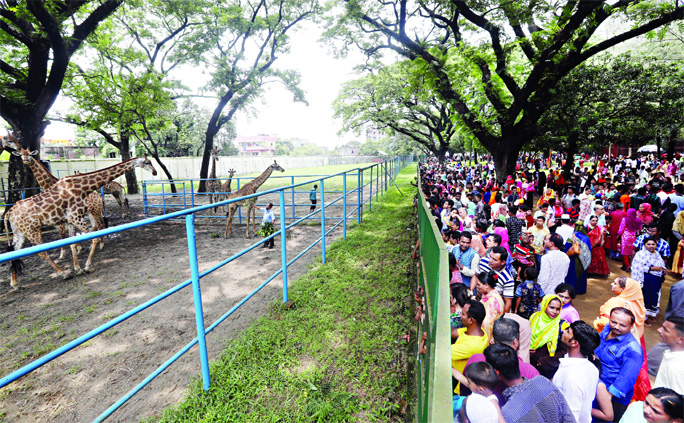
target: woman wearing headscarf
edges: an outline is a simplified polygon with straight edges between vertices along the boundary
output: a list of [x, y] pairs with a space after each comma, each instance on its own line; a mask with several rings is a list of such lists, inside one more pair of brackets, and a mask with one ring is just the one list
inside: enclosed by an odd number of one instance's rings
[[563, 324], [568, 325], [560, 317], [560, 313], [562, 306], [562, 302], [558, 296], [554, 294], [548, 294], [543, 298], [540, 311], [533, 314], [530, 318], [531, 333], [530, 354], [530, 362], [541, 374], [551, 380], [559, 367], [560, 358], [564, 356], [566, 352], [564, 344], [559, 341]]
[[600, 333], [609, 321], [609, 317], [612, 309], [618, 307], [623, 307], [628, 309], [635, 315], [635, 323], [632, 327], [632, 333], [636, 339], [640, 341], [642, 349], [644, 352], [644, 362], [635, 385], [635, 392], [633, 400], [638, 401], [643, 400], [651, 387], [648, 375], [644, 335], [644, 325], [646, 318], [646, 309], [643, 294], [639, 282], [631, 278], [622, 276], [615, 279], [611, 284], [611, 289], [617, 296], [609, 298], [600, 308], [599, 315], [593, 322], [594, 328]]
[[617, 234], [620, 239], [621, 248], [619, 249], [623, 259], [623, 265], [620, 269], [630, 272], [631, 270], [630, 257], [634, 252], [634, 244], [637, 234], [642, 230], [643, 222], [637, 216], [637, 211], [634, 209], [629, 209], [625, 218], [621, 223]]
[[652, 326], [659, 311], [659, 302], [660, 292], [663, 281], [663, 272], [666, 271], [666, 265], [660, 254], [656, 250], [658, 240], [654, 237], [649, 237], [644, 240], [644, 248], [638, 251], [635, 255], [632, 264], [631, 278], [637, 280], [641, 285], [647, 314], [646, 326]]
[[505, 248], [510, 255], [509, 236], [508, 231], [507, 231], [505, 223], [499, 219], [494, 219], [492, 224], [493, 228], [493, 233], [499, 235], [501, 238], [501, 246]]
[[[565, 253], [569, 256], [570, 260], [568, 271], [564, 282], [574, 287], [576, 294], [581, 295], [587, 293], [587, 271], [591, 263], [592, 255], [591, 241], [588, 236], [578, 231], [574, 231], [572, 237], [568, 239], [565, 245]], [[580, 248], [578, 253], [576, 246]]]
[[652, 206], [647, 203], [641, 203], [639, 206], [639, 210], [636, 216], [641, 219], [644, 225], [648, 225], [653, 222], [654, 217], [654, 213], [652, 211]]
[[522, 234], [523, 227], [527, 226], [526, 225], [526, 221], [524, 219], [524, 211], [521, 218], [518, 214], [518, 209], [515, 205], [510, 209], [509, 216], [506, 218], [505, 223], [509, 239], [509, 243], [510, 251], [514, 250], [515, 245], [520, 238]]

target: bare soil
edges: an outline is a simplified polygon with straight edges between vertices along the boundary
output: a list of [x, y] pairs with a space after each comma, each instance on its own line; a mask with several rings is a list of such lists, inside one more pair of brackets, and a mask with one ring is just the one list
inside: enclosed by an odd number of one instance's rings
[[[20, 291], [10, 291], [8, 269], [4, 267], [0, 289], [0, 374], [5, 375], [190, 278], [184, 221], [166, 221], [107, 237], [104, 250], [96, 252], [91, 273], [66, 280], [55, 278], [51, 268], [37, 256], [25, 258], [25, 274], [20, 277]], [[90, 422], [195, 337], [196, 327], [191, 286], [180, 291], [0, 390], [0, 422]], [[211, 324], [281, 267], [280, 239], [276, 238], [275, 249], [257, 248], [201, 280], [205, 325]], [[109, 418], [113, 422], [130, 422], [159, 413], [163, 408], [178, 401], [191, 380], [200, 373], [199, 353], [196, 345]], [[221, 219], [197, 219], [196, 235], [200, 272], [239, 252], [259, 239], [245, 239], [245, 225], [234, 224], [234, 237], [224, 239], [225, 217]], [[210, 360], [218, 357], [225, 342], [265, 313], [272, 302], [282, 298], [282, 277], [277, 277], [206, 337]], [[321, 236], [320, 223], [304, 223], [288, 231], [287, 247], [289, 260]], [[117, 203], [107, 195], [106, 204], [110, 226], [144, 218], [141, 196], [129, 196], [132, 217], [121, 220]], [[321, 252], [319, 243], [287, 270], [289, 282], [302, 274]], [[326, 241], [330, 242], [341, 234], [339, 227]], [[45, 235], [46, 242], [55, 239], [57, 235], [54, 231]], [[82, 265], [87, 255], [88, 246], [79, 255]], [[71, 268], [70, 255], [59, 264]], [[309, 204], [308, 196], [303, 195], [300, 204]], [[50, 255], [54, 258], [59, 254], [54, 250]]]

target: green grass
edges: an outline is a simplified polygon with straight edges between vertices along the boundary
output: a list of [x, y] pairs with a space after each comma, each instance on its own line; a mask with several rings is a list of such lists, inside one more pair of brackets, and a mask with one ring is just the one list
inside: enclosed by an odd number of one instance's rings
[[226, 349], [220, 358], [211, 363], [211, 389], [204, 393], [199, 380], [193, 382], [184, 401], [148, 422], [380, 422], [413, 420], [401, 414], [402, 401], [414, 404], [408, 393], [412, 378], [407, 370], [408, 345], [401, 337], [411, 331], [412, 323], [410, 303], [411, 288], [415, 280], [411, 258], [412, 245], [416, 236], [410, 182], [415, 172], [414, 166], [399, 174], [398, 182], [406, 198], [392, 188], [380, 203], [374, 204], [372, 213], [364, 214], [365, 221], [348, 232], [347, 240], [335, 242], [328, 248], [326, 264], [316, 263], [309, 272], [290, 285], [290, 301], [286, 306], [279, 301], [272, 304], [266, 316], [258, 320], [252, 327], [226, 342]]
[[[282, 186], [288, 186], [292, 184], [292, 177], [294, 177], [295, 184], [318, 178], [325, 175], [335, 174], [353, 169], [362, 168], [372, 165], [372, 163], [361, 163], [359, 164], [335, 165], [291, 169], [284, 172], [274, 172], [270, 178], [259, 188], [259, 192]], [[261, 172], [254, 173], [235, 175], [231, 187], [233, 191], [237, 190], [237, 178], [240, 178], [240, 186], [242, 186], [261, 174]], [[339, 176], [325, 181], [326, 190], [340, 190], [343, 186], [343, 177]], [[357, 187], [357, 176], [347, 175], [347, 185], [348, 189], [353, 189]], [[147, 192], [152, 193], [160, 193], [162, 189], [162, 184], [147, 184]], [[364, 184], [367, 183], [370, 177], [370, 169], [363, 172]], [[303, 186], [298, 188], [298, 191], [308, 191], [314, 186], [312, 182], [311, 186]], [[196, 193], [200, 183], [197, 179], [193, 184]], [[186, 192], [190, 191], [190, 181], [185, 181]], [[170, 186], [164, 183], [164, 191], [170, 193]], [[217, 175], [223, 181], [227, 180], [227, 175]], [[182, 192], [181, 181], [177, 185], [177, 189]], [[376, 170], [374, 169], [374, 179]]]

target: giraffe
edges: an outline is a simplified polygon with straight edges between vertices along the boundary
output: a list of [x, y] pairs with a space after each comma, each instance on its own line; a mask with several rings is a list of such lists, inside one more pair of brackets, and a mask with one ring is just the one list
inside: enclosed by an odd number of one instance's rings
[[[39, 153], [37, 150], [31, 152], [26, 149], [19, 147], [19, 151], [12, 151], [12, 155], [20, 156], [25, 164], [31, 169], [39, 185], [43, 191], [47, 190], [57, 182], [58, 178], [53, 175], [39, 162], [33, 157]], [[101, 196], [94, 192], [85, 197], [85, 204], [90, 220], [92, 231], [100, 230], [106, 227], [105, 223], [102, 216], [103, 204], [103, 200]], [[62, 239], [66, 238], [67, 233], [64, 222], [58, 225], [59, 232]], [[66, 255], [66, 247], [61, 247], [59, 260], [63, 259]], [[97, 239], [100, 246], [101, 251], [105, 243], [102, 238]], [[76, 247], [80, 252], [80, 244]]]
[[[229, 169], [229, 179], [221, 185], [220, 192], [222, 192], [216, 196], [218, 197], [215, 202], [220, 202], [226, 200], [228, 195], [232, 192], [231, 187], [232, 179], [236, 171], [233, 168]], [[223, 211], [225, 211], [225, 206], [223, 206]]]
[[[49, 189], [29, 198], [17, 202], [5, 215], [4, 221], [8, 244], [10, 245], [8, 219], [14, 234], [13, 248], [17, 250], [21, 249], [26, 238], [34, 245], [42, 244], [42, 236], [41, 227], [45, 225], [52, 226], [62, 223], [67, 223], [70, 237], [74, 235], [76, 228], [85, 233], [90, 231], [84, 218], [87, 209], [83, 200], [90, 192], [98, 189], [129, 170], [138, 167], [145, 169], [156, 175], [156, 170], [149, 159], [145, 157], [139, 157], [93, 172], [68, 176], [59, 180]], [[75, 245], [71, 245], [74, 266], [74, 270], [79, 274], [89, 270], [95, 250], [97, 240], [93, 238], [89, 255], [84, 269], [80, 268]], [[57, 275], [66, 278], [70, 276], [68, 272], [63, 271], [49, 256], [45, 251], [38, 254], [56, 271]], [[17, 288], [16, 272], [12, 271], [11, 286]]]
[[[259, 176], [245, 185], [237, 191], [227, 195], [226, 200], [240, 197], [256, 193], [257, 189], [268, 179], [274, 170], [284, 172], [285, 170], [275, 161]], [[227, 222], [224, 237], [232, 236], [232, 220], [234, 215], [237, 210], [238, 206], [242, 206], [246, 202], [249, 204], [255, 204], [258, 197], [252, 197], [252, 198], [245, 200], [232, 203], [228, 205], [229, 209], [227, 216]], [[250, 238], [249, 227], [250, 215], [253, 215], [253, 231], [256, 232], [255, 223], [256, 211], [249, 207], [247, 211], [247, 223], [246, 227], [247, 231], [247, 238]]]
[[[103, 187], [105, 194], [111, 194], [117, 201], [119, 205], [122, 219], [125, 216], [129, 216], [130, 214], [129, 204], [125, 194], [123, 186], [115, 181], [113, 181]], [[125, 209], [125, 215], [124, 212], [124, 207]]]
[[[215, 149], [212, 149], [211, 154], [211, 168], [210, 172], [209, 177], [205, 184], [206, 190], [209, 194], [209, 203], [211, 204], [215, 202], [220, 198], [220, 194], [215, 194], [221, 191], [221, 184], [220, 180], [216, 179], [216, 163], [219, 159], [219, 151]], [[213, 207], [211, 213], [216, 214], [218, 207]]]
[[[117, 201], [119, 205], [122, 218], [130, 214], [129, 204], [125, 194], [123, 186], [116, 182], [117, 181], [113, 181], [108, 184], [102, 187], [104, 194], [109, 194], [113, 196]], [[81, 174], [81, 172], [76, 169], [75, 174]], [[124, 206], [125, 208], [125, 215], [124, 212]], [[100, 207], [101, 210], [104, 207]]]

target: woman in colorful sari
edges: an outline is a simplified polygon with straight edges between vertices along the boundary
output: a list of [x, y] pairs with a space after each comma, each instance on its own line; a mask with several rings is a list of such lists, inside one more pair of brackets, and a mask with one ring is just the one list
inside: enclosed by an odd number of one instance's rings
[[[591, 241], [589, 237], [578, 231], [574, 231], [573, 237], [569, 238], [565, 245], [565, 253], [569, 256], [570, 260], [569, 268], [564, 283], [568, 284], [574, 287], [576, 294], [581, 295], [587, 293], [587, 270], [590, 266], [592, 257], [591, 248]], [[579, 254], [576, 253], [574, 246], [575, 241], [580, 248]]]
[[637, 234], [642, 230], [643, 222], [637, 216], [637, 210], [633, 209], [629, 209], [625, 218], [621, 223], [617, 234], [620, 239], [621, 248], [619, 249], [623, 259], [623, 265], [620, 269], [631, 272], [630, 256], [634, 253], [634, 247], [633, 245], [636, 239]]
[[592, 256], [591, 263], [587, 271], [588, 273], [605, 276], [610, 274], [606, 260], [605, 251], [603, 247], [604, 241], [604, 230], [598, 224], [598, 218], [596, 215], [592, 215], [589, 221], [589, 225], [587, 228], [587, 235], [590, 239]]
[[620, 276], [611, 283], [611, 289], [617, 296], [612, 297], [605, 302], [600, 308], [598, 317], [594, 320], [593, 325], [596, 330], [600, 333], [608, 323], [610, 314], [612, 309], [618, 307], [623, 307], [628, 309], [635, 315], [635, 323], [632, 327], [632, 333], [636, 339], [640, 341], [644, 355], [644, 362], [635, 385], [635, 392], [633, 400], [638, 401], [643, 400], [651, 387], [648, 375], [644, 335], [644, 325], [646, 318], [646, 309], [642, 292], [639, 282], [633, 279], [624, 276]]
[[560, 317], [560, 313], [562, 306], [562, 302], [558, 296], [554, 294], [548, 294], [543, 299], [541, 305], [541, 310], [533, 314], [530, 318], [531, 333], [530, 356], [530, 362], [541, 374], [551, 380], [558, 369], [560, 358], [564, 356], [566, 351], [563, 343], [559, 341], [562, 328], [562, 324], [568, 325]]
[[[622, 222], [627, 215], [627, 213], [624, 208], [620, 208], [610, 213], [611, 221], [611, 225], [607, 228], [610, 235], [607, 240], [606, 244], [606, 248], [612, 252], [610, 253], [615, 253], [619, 254], [618, 241], [618, 231]], [[611, 254], [611, 258], [615, 258], [615, 256]]]
[[482, 324], [482, 329], [491, 340], [491, 335], [494, 322], [503, 315], [504, 307], [504, 301], [503, 299], [496, 289], [498, 275], [492, 271], [487, 273], [482, 273], [478, 275], [477, 288], [477, 293], [479, 297], [481, 295], [480, 302], [485, 306], [486, 316]]
[[641, 203], [638, 210], [637, 217], [641, 219], [644, 225], [648, 225], [653, 222], [654, 217], [654, 213], [652, 212], [652, 208], [651, 204], [647, 203]]

